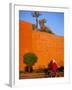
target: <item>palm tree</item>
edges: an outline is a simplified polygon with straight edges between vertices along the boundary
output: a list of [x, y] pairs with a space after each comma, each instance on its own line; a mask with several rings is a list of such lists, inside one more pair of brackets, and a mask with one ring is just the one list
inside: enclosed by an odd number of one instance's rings
[[32, 14], [32, 16], [36, 18], [36, 29], [38, 29], [38, 17], [41, 15], [39, 11], [34, 11]]
[[33, 70], [32, 66], [37, 62], [37, 56], [33, 53], [26, 53], [23, 58], [24, 58], [24, 62], [27, 66], [26, 65], [25, 71], [31, 72]]

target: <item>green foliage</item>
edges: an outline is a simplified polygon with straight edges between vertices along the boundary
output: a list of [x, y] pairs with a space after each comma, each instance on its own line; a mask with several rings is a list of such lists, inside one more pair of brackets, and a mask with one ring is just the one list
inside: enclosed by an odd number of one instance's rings
[[26, 53], [24, 56], [24, 63], [29, 66], [35, 65], [33, 64], [36, 63], [37, 61], [37, 56], [33, 53]]
[[34, 11], [32, 14], [33, 17], [39, 17], [41, 15], [39, 11]]
[[46, 32], [51, 34], [55, 34], [49, 29], [45, 29], [43, 30], [42, 31], [42, 32]]
[[32, 29], [35, 30], [36, 29], [36, 25], [34, 24], [32, 24]]
[[55, 34], [49, 29], [47, 30], [45, 31], [52, 34]]

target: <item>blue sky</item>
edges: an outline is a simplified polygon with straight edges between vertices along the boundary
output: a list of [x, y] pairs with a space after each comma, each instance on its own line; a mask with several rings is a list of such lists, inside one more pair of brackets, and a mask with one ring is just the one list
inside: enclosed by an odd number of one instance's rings
[[[48, 21], [44, 24], [51, 29], [56, 35], [64, 36], [64, 13], [62, 12], [41, 12], [43, 11], [40, 12], [41, 14], [38, 19], [39, 20], [44, 18]], [[26, 21], [33, 23], [36, 23], [36, 19], [33, 17], [32, 16], [32, 11], [28, 11], [20, 10], [19, 13], [19, 20]], [[38, 27], [39, 27], [39, 26], [38, 25]]]

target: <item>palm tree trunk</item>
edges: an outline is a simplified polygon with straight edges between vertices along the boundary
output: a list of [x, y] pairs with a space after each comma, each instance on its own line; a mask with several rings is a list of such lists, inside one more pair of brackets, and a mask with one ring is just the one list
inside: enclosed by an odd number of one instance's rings
[[36, 16], [36, 28], [38, 32], [38, 18]]

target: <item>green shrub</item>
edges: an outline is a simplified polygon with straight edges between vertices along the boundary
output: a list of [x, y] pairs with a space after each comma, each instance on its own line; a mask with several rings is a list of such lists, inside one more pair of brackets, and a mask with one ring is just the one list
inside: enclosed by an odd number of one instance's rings
[[36, 29], [36, 25], [34, 24], [32, 24], [32, 29], [35, 30]]
[[37, 56], [33, 53], [26, 53], [24, 56], [24, 63], [28, 65], [28, 66], [32, 66], [36, 61], [37, 63]]
[[42, 31], [42, 32], [46, 32], [51, 34], [55, 34], [49, 29], [45, 29], [43, 30]]

